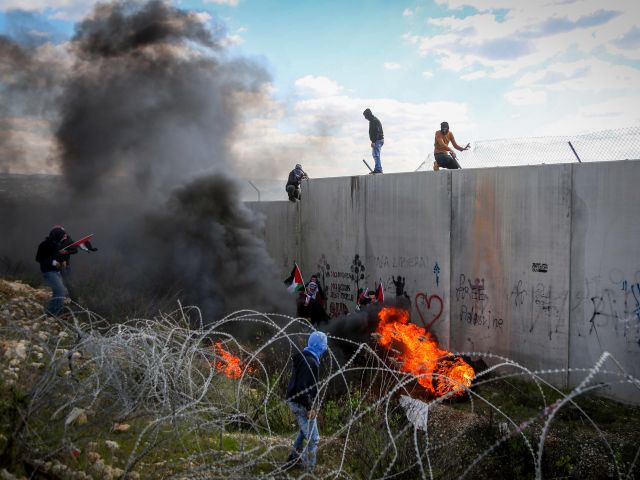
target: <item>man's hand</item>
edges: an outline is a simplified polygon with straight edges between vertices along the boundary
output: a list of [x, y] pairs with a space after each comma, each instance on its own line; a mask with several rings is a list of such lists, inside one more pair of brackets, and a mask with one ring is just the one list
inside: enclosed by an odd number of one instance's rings
[[307, 413], [307, 418], [309, 419], [313, 419], [317, 417], [317, 413], [315, 409], [310, 409]]
[[470, 143], [469, 143], [461, 150], [465, 151], [469, 149], [470, 147]]

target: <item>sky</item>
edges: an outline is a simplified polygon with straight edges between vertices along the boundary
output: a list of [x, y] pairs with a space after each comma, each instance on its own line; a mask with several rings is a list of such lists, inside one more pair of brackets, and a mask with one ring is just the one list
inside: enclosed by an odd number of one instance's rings
[[[249, 177], [266, 180], [281, 176], [297, 159], [312, 177], [367, 174], [361, 159], [371, 159], [367, 124], [361, 112], [368, 107], [380, 118], [386, 135], [381, 159], [385, 172], [413, 171], [433, 149], [433, 136], [441, 121], [448, 121], [460, 144], [500, 138], [574, 134], [640, 125], [640, 0], [445, 0], [395, 1], [381, 0], [319, 1], [258, 0], [174, 0], [174, 6], [199, 13], [214, 29], [223, 24], [227, 55], [260, 63], [272, 77], [267, 87], [269, 100], [257, 111], [249, 112], [234, 144], [239, 161], [250, 165], [253, 159], [264, 155], [275, 158], [273, 172], [251, 172]], [[0, 0], [0, 34], [27, 35], [61, 45], [73, 35], [74, 24], [90, 11], [95, 2], [88, 0]]]

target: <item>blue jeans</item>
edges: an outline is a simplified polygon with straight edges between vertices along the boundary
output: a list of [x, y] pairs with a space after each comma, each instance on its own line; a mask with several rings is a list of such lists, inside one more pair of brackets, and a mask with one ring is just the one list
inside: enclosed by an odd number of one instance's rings
[[[320, 438], [316, 418], [312, 419], [307, 418], [307, 411], [303, 406], [293, 401], [288, 401], [288, 405], [295, 417], [300, 428], [297, 438], [294, 442], [291, 454], [301, 456], [303, 465], [308, 468], [313, 468], [316, 463], [316, 455], [318, 443]], [[307, 446], [306, 451], [303, 451], [305, 438], [307, 441]], [[304, 454], [306, 452], [306, 459]]]
[[43, 277], [52, 291], [52, 296], [48, 306], [48, 312], [52, 315], [57, 315], [62, 312], [64, 304], [65, 288], [61, 274], [57, 271], [52, 271], [48, 272], [43, 272]]
[[67, 265], [67, 267], [60, 270], [60, 274], [65, 287], [69, 297], [73, 302], [77, 303], [78, 301], [77, 297], [75, 294], [75, 290], [73, 286], [73, 279], [71, 267]]
[[372, 150], [372, 156], [374, 160], [375, 164], [374, 171], [382, 173], [381, 159], [380, 161], [381, 146], [382, 147], [384, 143], [384, 139], [381, 139], [376, 141], [373, 145]]

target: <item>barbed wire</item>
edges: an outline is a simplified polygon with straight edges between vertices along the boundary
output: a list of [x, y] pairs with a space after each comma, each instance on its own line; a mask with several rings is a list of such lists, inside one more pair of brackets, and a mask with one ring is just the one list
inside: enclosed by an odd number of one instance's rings
[[[551, 433], [550, 427], [560, 410], [572, 407], [594, 431], [611, 460], [616, 478], [630, 478], [640, 455], [639, 445], [633, 462], [622, 466], [608, 437], [575, 401], [581, 395], [613, 385], [628, 384], [640, 390], [640, 381], [627, 374], [611, 354], [605, 352], [592, 368], [532, 370], [504, 356], [481, 352], [459, 352], [454, 355], [485, 360], [489, 367], [477, 373], [473, 387], [466, 390], [467, 412], [460, 412], [447, 406], [453, 392], [435, 399], [426, 397], [413, 374], [396, 370], [387, 350], [377, 348], [374, 340], [365, 343], [330, 335], [330, 348], [322, 370], [315, 407], [329, 417], [338, 397], [341, 405], [339, 425], [321, 440], [319, 455], [332, 460], [321, 463], [313, 475], [295, 470], [284, 462], [292, 441], [284, 431], [292, 427], [283, 399], [284, 387], [289, 378], [293, 353], [300, 352], [314, 329], [306, 320], [282, 315], [270, 315], [248, 310], [236, 312], [210, 325], [203, 326], [198, 308], [179, 308], [173, 312], [113, 326], [89, 311], [75, 310], [61, 323], [42, 317], [25, 324], [1, 328], [3, 338], [19, 339], [25, 349], [24, 358], [37, 354], [44, 359], [35, 374], [23, 417], [24, 425], [16, 439], [33, 457], [33, 463], [42, 470], [54, 468], [45, 461], [79, 446], [87, 447], [87, 439], [98, 428], [112, 432], [114, 422], [128, 421], [135, 425], [135, 436], [122, 468], [112, 469], [95, 453], [91, 470], [95, 478], [135, 478], [138, 470], [151, 468], [142, 461], [172, 438], [179, 439], [180, 460], [161, 474], [166, 478], [234, 478], [313, 477], [355, 478], [351, 464], [359, 449], [367, 448], [369, 478], [434, 477], [434, 467], [440, 454], [457, 449], [473, 429], [486, 422], [487, 414], [475, 414], [481, 404], [497, 417], [498, 435], [467, 458], [460, 456], [457, 478], [472, 478], [484, 459], [513, 438], [522, 438], [536, 479], [542, 478], [542, 461]], [[540, 409], [526, 420], [511, 418], [494, 398], [481, 395], [481, 388], [520, 377], [536, 384]], [[214, 343], [241, 359], [238, 378], [229, 378], [215, 365], [223, 359]], [[566, 393], [557, 388], [547, 379], [568, 373], [585, 375], [580, 384]], [[462, 415], [455, 430], [441, 420], [451, 415]], [[62, 430], [61, 438], [46, 434], [47, 429]], [[80, 426], [74, 420], [81, 414], [89, 418]], [[225, 440], [234, 442], [236, 449], [225, 448]], [[66, 478], [85, 478], [69, 474]]]

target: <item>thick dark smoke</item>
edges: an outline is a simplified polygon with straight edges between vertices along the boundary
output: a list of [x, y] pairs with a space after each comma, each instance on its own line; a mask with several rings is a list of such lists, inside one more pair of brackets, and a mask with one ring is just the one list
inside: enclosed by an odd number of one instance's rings
[[99, 6], [92, 16], [79, 24], [72, 43], [77, 60], [60, 102], [61, 121], [56, 133], [61, 149], [62, 168], [73, 189], [83, 191], [95, 187], [104, 177], [116, 174], [125, 176], [136, 188], [148, 192], [167, 188], [198, 173], [232, 168], [228, 142], [246, 105], [238, 105], [235, 99], [248, 92], [257, 93], [269, 79], [264, 69], [255, 64], [225, 61], [220, 48], [220, 39], [215, 38], [194, 14], [179, 10], [159, 1], [152, 1], [141, 7], [136, 3], [118, 3]]
[[[288, 296], [259, 235], [262, 222], [240, 202], [237, 185], [231, 178], [235, 165], [229, 144], [246, 108], [259, 99], [269, 78], [262, 66], [247, 60], [227, 60], [219, 39], [192, 13], [176, 9], [158, 0], [142, 5], [132, 2], [102, 4], [79, 25], [69, 47], [75, 58], [59, 85], [62, 90], [48, 89], [54, 102], [58, 161], [66, 183], [51, 191], [35, 190], [27, 199], [0, 200], [0, 226], [7, 234], [0, 245], [0, 255], [37, 269], [33, 257], [36, 246], [52, 225], [62, 223], [74, 237], [93, 232], [99, 253], [72, 257], [81, 297], [103, 314], [115, 309], [115, 305], [145, 298], [151, 311], [156, 307], [152, 300], [163, 297], [202, 307], [206, 322], [239, 308], [291, 313]], [[5, 84], [8, 77], [3, 73], [1, 81]]]
[[[199, 305], [207, 314], [233, 311], [248, 307], [265, 311], [289, 311], [292, 299], [285, 292], [282, 281], [274, 278], [276, 271], [274, 262], [266, 255], [264, 242], [257, 237], [258, 224], [253, 213], [240, 202], [238, 188], [223, 175], [214, 175], [196, 179], [188, 185], [175, 191], [165, 211], [151, 216], [147, 222], [148, 236], [151, 240], [157, 269], [155, 278], [173, 279], [176, 283], [187, 287], [182, 294], [183, 301]], [[149, 266], [146, 271], [152, 271], [153, 266]]]

